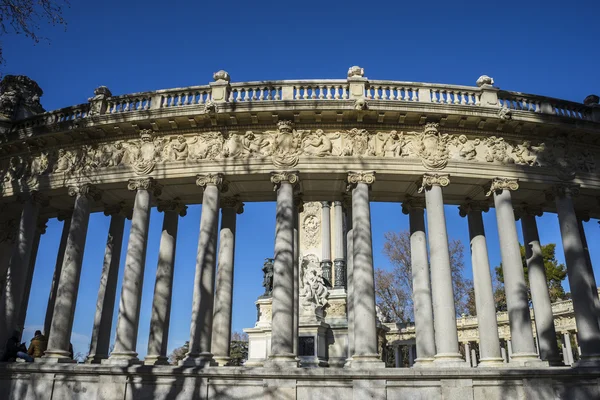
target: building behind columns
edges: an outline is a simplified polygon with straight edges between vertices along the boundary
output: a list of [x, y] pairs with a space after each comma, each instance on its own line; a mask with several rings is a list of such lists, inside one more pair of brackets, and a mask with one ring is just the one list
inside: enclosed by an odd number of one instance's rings
[[[590, 95], [581, 103], [499, 89], [490, 76], [481, 75], [474, 86], [371, 80], [360, 67], [352, 66], [344, 79], [232, 83], [228, 72], [218, 70], [209, 84], [116, 96], [105, 86], [97, 87], [87, 102], [47, 113], [40, 104], [41, 88], [28, 77], [6, 76], [0, 88], [0, 176], [0, 343], [23, 330], [39, 245], [48, 220], [56, 218], [63, 224], [44, 324], [49, 348], [35, 363], [0, 363], [0, 394], [8, 399], [90, 399], [303, 398], [564, 399], [600, 399], [600, 301], [583, 223], [600, 218], [598, 167], [600, 160], [600, 112], [598, 95]], [[243, 367], [230, 366], [230, 341], [237, 232], [246, 203], [274, 202], [275, 241], [264, 265], [264, 293], [257, 301], [257, 324], [247, 329], [250, 339], [249, 359]], [[392, 202], [399, 207], [388, 217], [409, 220], [415, 324], [401, 326], [381, 321], [375, 302], [371, 202]], [[101, 243], [104, 253], [87, 362], [74, 364], [69, 350], [90, 220], [93, 213], [103, 213], [111, 220], [107, 239]], [[451, 209], [468, 221], [477, 317], [458, 317], [455, 312], [446, 220]], [[189, 352], [177, 366], [167, 363], [175, 259], [183, 252], [195, 254], [194, 273], [185, 278], [193, 291], [189, 325]], [[537, 218], [544, 213], [557, 220], [565, 256], [572, 301], [551, 304], [545, 280]], [[497, 316], [493, 302], [488, 246], [490, 230], [497, 229], [508, 311]], [[202, 204], [197, 247], [176, 248], [179, 223], [193, 204]], [[144, 284], [154, 287], [146, 358], [139, 357], [141, 301]], [[159, 247], [148, 246], [151, 212], [155, 207], [163, 216]], [[529, 282], [525, 280], [519, 251], [518, 218], [525, 241]], [[158, 254], [155, 280], [144, 280], [147, 254]], [[487, 227], [482, 216], [494, 207], [497, 225]], [[120, 257], [125, 259], [119, 299], [116, 303]], [[122, 247], [125, 219], [131, 219], [131, 229]], [[108, 341], [115, 333], [114, 349]]]

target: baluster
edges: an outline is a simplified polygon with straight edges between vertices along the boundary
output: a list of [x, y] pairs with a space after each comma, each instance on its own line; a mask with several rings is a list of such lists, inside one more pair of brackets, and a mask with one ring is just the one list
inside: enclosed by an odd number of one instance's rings
[[472, 93], [466, 92], [467, 100], [467, 105], [472, 105], [473, 103], [472, 97], [473, 95]]
[[316, 95], [316, 89], [318, 86], [316, 85], [310, 89], [311, 91], [310, 97], [311, 99], [315, 99], [317, 98]]
[[258, 90], [260, 89], [256, 88], [253, 88], [252, 91], [252, 100], [254, 101], [258, 100]]
[[308, 93], [308, 87], [306, 86], [302, 86], [303, 94], [302, 98], [305, 99], [305, 100], [309, 98]]
[[143, 109], [146, 110], [148, 110], [150, 107], [150, 101], [151, 101], [150, 97], [144, 99], [144, 105]]
[[124, 102], [125, 107], [124, 105], [123, 111], [129, 111], [130, 109], [130, 101], [126, 100]]
[[280, 100], [281, 96], [280, 98], [280, 92], [282, 89], [282, 87], [276, 87], [275, 90], [275, 100]]
[[334, 99], [338, 100], [339, 98], [340, 100], [340, 91], [341, 87], [339, 86], [332, 86], [332, 88], [334, 91]]
[[318, 98], [320, 99], [324, 99], [325, 97], [324, 92], [325, 94], [326, 86], [324, 85], [320, 86], [319, 87], [319, 94]]

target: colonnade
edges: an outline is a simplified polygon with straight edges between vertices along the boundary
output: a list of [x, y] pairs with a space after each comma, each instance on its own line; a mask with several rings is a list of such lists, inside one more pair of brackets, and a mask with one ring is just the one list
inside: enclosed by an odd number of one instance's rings
[[[132, 214], [124, 204], [109, 205], [104, 213], [111, 218], [101, 278], [88, 362], [127, 365], [140, 362], [136, 350], [150, 213], [153, 203], [164, 213], [146, 363], [159, 364], [166, 362], [178, 218], [186, 214], [186, 206], [177, 199], [161, 201], [161, 185], [154, 177], [129, 180], [128, 189], [136, 194]], [[416, 336], [414, 366], [468, 367], [459, 350], [443, 194], [443, 188], [450, 184], [449, 175], [428, 173], [421, 176], [419, 192], [425, 197], [407, 197], [403, 203], [403, 212], [409, 214], [411, 255]], [[511, 363], [524, 366], [540, 366], [557, 363], [559, 356], [535, 217], [541, 211], [534, 205], [513, 205], [511, 192], [519, 189], [516, 180], [496, 178], [489, 185], [487, 196], [492, 198], [496, 213], [511, 335]], [[202, 209], [194, 285], [189, 350], [182, 364], [195, 366], [227, 365], [229, 358], [236, 222], [236, 215], [243, 211], [243, 205], [238, 197], [220, 197], [227, 185], [223, 174], [197, 175], [196, 185], [202, 190]], [[348, 172], [347, 181], [350, 200], [346, 207], [346, 249], [341, 234], [335, 237], [335, 260], [323, 253], [323, 269], [335, 268], [335, 286], [347, 285], [348, 343], [348, 366], [355, 368], [378, 368], [386, 366], [378, 357], [373, 258], [369, 191], [375, 180], [375, 172]], [[280, 171], [270, 174], [277, 196], [272, 313], [271, 355], [265, 366], [280, 368], [297, 366], [298, 318], [298, 216], [300, 201], [294, 190], [301, 176], [295, 171]], [[59, 216], [65, 221], [44, 325], [49, 340], [44, 362], [62, 362], [70, 360], [69, 347], [91, 206], [102, 198], [102, 192], [93, 184], [69, 186], [69, 195], [74, 198], [72, 211]], [[578, 194], [578, 186], [559, 185], [546, 194], [556, 205], [564, 249], [581, 353], [580, 365], [596, 365], [600, 360], [600, 327], [598, 321], [595, 283], [584, 234], [571, 199]], [[40, 209], [48, 202], [39, 192], [33, 192], [22, 198], [23, 206], [10, 259], [2, 256], [2, 268], [8, 269], [7, 280], [0, 304], [6, 323], [0, 328], [3, 339], [15, 329], [22, 329], [40, 230], [37, 226]], [[482, 213], [488, 210], [488, 202], [465, 199], [459, 210], [468, 220], [480, 343], [480, 365], [501, 366], [503, 359], [498, 332]], [[125, 217], [133, 219], [126, 254], [114, 350], [108, 354]], [[527, 261], [539, 350], [538, 354], [531, 325], [526, 283], [521, 262], [515, 217], [521, 218], [527, 253]], [[336, 230], [343, 225], [342, 202], [336, 201], [334, 219]], [[223, 215], [219, 233], [219, 209]], [[425, 211], [427, 215], [427, 235], [425, 231]], [[339, 257], [346, 250], [346, 260]]]

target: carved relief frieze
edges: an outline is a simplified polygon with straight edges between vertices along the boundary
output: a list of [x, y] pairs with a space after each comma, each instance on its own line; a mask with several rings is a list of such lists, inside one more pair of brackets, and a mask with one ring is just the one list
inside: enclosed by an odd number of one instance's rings
[[304, 247], [307, 248], [316, 248], [320, 245], [321, 233], [321, 206], [319, 202], [306, 202], [303, 206], [302, 224]]

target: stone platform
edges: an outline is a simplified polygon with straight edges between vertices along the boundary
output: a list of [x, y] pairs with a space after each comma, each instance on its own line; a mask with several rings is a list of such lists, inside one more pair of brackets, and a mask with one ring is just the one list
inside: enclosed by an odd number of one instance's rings
[[282, 370], [263, 368], [233, 367], [200, 369], [185, 367], [159, 366], [138, 366], [125, 368], [101, 365], [15, 364], [0, 364], [0, 399], [23, 400], [79, 399], [83, 400], [176, 399], [312, 399], [342, 400], [357, 399], [462, 399], [508, 400], [513, 399], [600, 399], [600, 369], [553, 368], [537, 369], [504, 368], [494, 369], [401, 369], [359, 370], [331, 368]]

